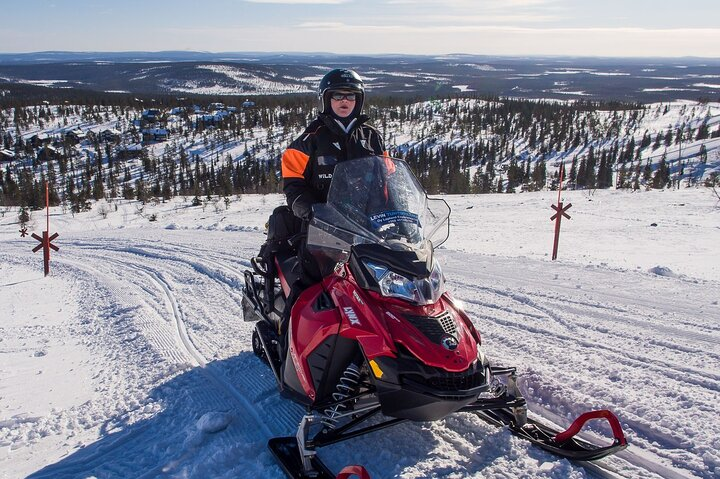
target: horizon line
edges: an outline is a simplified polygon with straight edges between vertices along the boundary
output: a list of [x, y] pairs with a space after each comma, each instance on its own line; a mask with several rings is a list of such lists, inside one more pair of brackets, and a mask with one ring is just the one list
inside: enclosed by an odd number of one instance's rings
[[255, 50], [239, 51], [179, 50], [45, 50], [22, 52], [8, 52], [0, 51], [0, 55], [77, 54], [162, 54], [177, 53], [219, 55], [227, 54], [260, 55], [293, 55], [304, 56], [311, 55], [361, 57], [395, 57], [399, 56], [410, 57], [436, 57], [455, 56], [501, 58], [545, 58], [549, 57], [560, 58], [584, 58], [607, 59], [662, 59], [666, 60], [679, 59], [720, 60], [720, 56], [716, 57], [686, 55], [682, 56], [664, 56], [660, 55], [646, 56], [599, 55], [539, 54], [507, 54], [473, 53], [460, 52], [428, 54], [410, 53], [341, 53], [325, 51], [283, 51], [279, 50], [261, 51]]

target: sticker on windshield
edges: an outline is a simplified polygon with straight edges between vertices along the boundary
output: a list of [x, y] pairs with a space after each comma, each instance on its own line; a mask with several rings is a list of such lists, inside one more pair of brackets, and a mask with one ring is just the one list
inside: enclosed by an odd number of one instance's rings
[[383, 225], [399, 223], [410, 223], [416, 225], [420, 224], [418, 215], [407, 211], [386, 211], [381, 213], [375, 214], [369, 217], [371, 224], [375, 229], [380, 229]]

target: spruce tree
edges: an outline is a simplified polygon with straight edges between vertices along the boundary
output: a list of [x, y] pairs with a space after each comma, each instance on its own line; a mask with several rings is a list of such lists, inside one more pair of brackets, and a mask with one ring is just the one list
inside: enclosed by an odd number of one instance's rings
[[665, 157], [663, 157], [660, 162], [652, 178], [652, 187], [656, 189], [660, 189], [665, 187], [670, 184], [670, 171], [666, 161]]
[[22, 229], [26, 228], [28, 223], [30, 220], [31, 216], [29, 210], [25, 207], [21, 207], [19, 211], [18, 218], [18, 219], [20, 226], [21, 230]]
[[704, 140], [708, 138], [709, 136], [709, 130], [707, 122], [705, 119], [698, 129], [697, 136], [696, 134], [695, 140]]
[[584, 183], [586, 188], [593, 189], [597, 187], [597, 183], [596, 166], [597, 160], [595, 156], [594, 148], [595, 147], [591, 146], [588, 153], [585, 172], [585, 179]]

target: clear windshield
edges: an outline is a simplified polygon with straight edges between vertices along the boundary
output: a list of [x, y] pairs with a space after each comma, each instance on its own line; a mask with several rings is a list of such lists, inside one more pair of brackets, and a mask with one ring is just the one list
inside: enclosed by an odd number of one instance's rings
[[393, 249], [402, 248], [426, 248], [429, 242], [435, 248], [448, 239], [450, 206], [442, 199], [430, 199], [408, 166], [404, 161], [380, 156], [373, 156], [338, 163], [335, 168], [326, 204], [315, 204], [308, 234], [308, 246], [348, 252], [353, 244], [368, 243], [384, 244]]

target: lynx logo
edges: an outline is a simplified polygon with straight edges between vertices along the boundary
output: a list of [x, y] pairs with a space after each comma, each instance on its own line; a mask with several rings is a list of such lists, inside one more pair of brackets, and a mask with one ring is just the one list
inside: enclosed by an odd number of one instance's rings
[[319, 178], [325, 180], [331, 180], [333, 176], [332, 174], [328, 173], [326, 174], [319, 174]]
[[448, 350], [455, 350], [458, 346], [458, 342], [456, 338], [450, 335], [444, 335], [441, 339], [441, 343], [444, 348]]
[[360, 322], [357, 316], [357, 315], [352, 307], [344, 307], [343, 310], [349, 321], [351, 325], [358, 326], [360, 325]]

